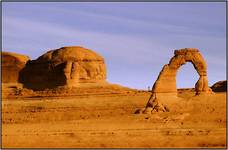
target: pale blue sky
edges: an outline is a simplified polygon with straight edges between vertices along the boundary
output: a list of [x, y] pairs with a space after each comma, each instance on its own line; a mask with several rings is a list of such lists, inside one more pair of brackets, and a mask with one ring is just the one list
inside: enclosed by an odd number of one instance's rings
[[[67, 3], [59, 2], [42, 3], [34, 2], [21, 2], [17, 3], [13, 2], [3, 2], [3, 12], [2, 16], [3, 32], [3, 51], [11, 51], [29, 55], [31, 59], [35, 59], [48, 50], [68, 46], [77, 45], [94, 50], [104, 57], [107, 65], [107, 81], [135, 88], [145, 89], [149, 86], [152, 86], [164, 64], [168, 63], [173, 54], [173, 50], [183, 48], [190, 47], [199, 48], [208, 65], [208, 76], [210, 85], [217, 81], [226, 79], [226, 41], [225, 2], [164, 2], [139, 2], [135, 3], [121, 2], [88, 2], [84, 3], [74, 2]], [[191, 63], [188, 63], [179, 70], [177, 78], [177, 87], [194, 87], [195, 82], [198, 80], [198, 76]]]

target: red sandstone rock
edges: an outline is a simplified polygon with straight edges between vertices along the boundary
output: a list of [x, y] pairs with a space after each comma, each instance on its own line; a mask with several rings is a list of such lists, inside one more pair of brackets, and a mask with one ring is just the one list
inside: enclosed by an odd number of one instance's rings
[[226, 92], [227, 90], [227, 80], [223, 80], [225, 81], [221, 81], [217, 82], [214, 84], [213, 85], [211, 88], [214, 92]]
[[[202, 56], [201, 55], [198, 49], [192, 48], [186, 48], [184, 49], [176, 50], [174, 51], [174, 55], [169, 62], [169, 64], [164, 65], [156, 81], [153, 86], [152, 92], [152, 96], [150, 98], [144, 111], [144, 113], [152, 112], [151, 107], [154, 107], [154, 102], [158, 103], [157, 97], [158, 99], [159, 95], [172, 95], [177, 96], [176, 79], [176, 75], [178, 70], [181, 66], [187, 62], [191, 62], [199, 75], [199, 79], [195, 85], [195, 87], [196, 95], [206, 93], [212, 93], [212, 90], [208, 87], [207, 70], [206, 63]], [[162, 103], [161, 105], [160, 103], [160, 107], [163, 107]], [[165, 109], [161, 108], [161, 109], [166, 111]]]
[[177, 72], [180, 67], [181, 66], [187, 62], [191, 62], [196, 70], [200, 77], [195, 86], [196, 94], [211, 92], [211, 89], [208, 87], [207, 72], [206, 62], [205, 61], [198, 50], [197, 49], [189, 48], [184, 48], [186, 49], [175, 50], [174, 55], [175, 53], [175, 56], [171, 58], [169, 64], [164, 65], [164, 66], [158, 77], [158, 78], [155, 83], [152, 91], [156, 93], [177, 93], [176, 84], [176, 76]]
[[25, 87], [37, 90], [48, 88], [54, 88], [60, 86], [64, 86], [71, 87], [80, 85], [80, 83], [93, 83], [104, 82], [106, 78], [106, 67], [103, 58], [99, 55], [91, 50], [82, 47], [76, 46], [70, 47], [62, 47], [62, 48], [49, 51], [35, 60], [29, 61], [26, 66], [21, 73], [20, 80], [25, 86]]
[[26, 63], [29, 59], [29, 57], [24, 55], [8, 52], [2, 52], [1, 54], [2, 62], [1, 66], [2, 72], [2, 83], [18, 83], [19, 75], [20, 70], [24, 67]]

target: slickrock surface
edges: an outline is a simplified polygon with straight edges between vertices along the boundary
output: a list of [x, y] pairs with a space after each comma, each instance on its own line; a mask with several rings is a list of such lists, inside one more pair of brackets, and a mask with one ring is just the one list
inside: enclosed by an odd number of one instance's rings
[[133, 113], [136, 109], [144, 107], [149, 98], [152, 93], [140, 93], [120, 95], [114, 93], [110, 95], [105, 94], [102, 96], [95, 95], [89, 96], [81, 96], [35, 97], [25, 98], [3, 99], [2, 104], [2, 147], [5, 148], [193, 148], [226, 148], [226, 92], [220, 92], [215, 94], [194, 96], [194, 92], [190, 98], [188, 91], [183, 91], [181, 95], [184, 105], [177, 103], [169, 109], [175, 109], [175, 112], [158, 112], [151, 114], [145, 114], [137, 115]]

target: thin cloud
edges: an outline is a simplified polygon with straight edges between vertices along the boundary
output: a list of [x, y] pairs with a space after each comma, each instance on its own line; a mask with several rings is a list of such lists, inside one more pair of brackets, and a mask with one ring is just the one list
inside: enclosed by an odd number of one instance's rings
[[[208, 69], [209, 81], [214, 81], [225, 77], [225, 54], [226, 50], [225, 43], [225, 25], [223, 28], [222, 13], [217, 11], [208, 17], [206, 12], [211, 12], [205, 6], [202, 10], [202, 13], [186, 6], [181, 9], [174, 9], [167, 5], [165, 10], [158, 10], [166, 7], [156, 7], [151, 10], [152, 6], [147, 6], [145, 11], [142, 7], [134, 6], [135, 10], [121, 8], [116, 6], [115, 11], [111, 9], [95, 12], [102, 9], [101, 5], [94, 6], [92, 10], [87, 7], [80, 7], [76, 5], [69, 7], [69, 5], [63, 5], [58, 3], [58, 5], [32, 5], [29, 8], [24, 5], [9, 7], [3, 6], [3, 49], [7, 51], [12, 51], [30, 55], [33, 59], [44, 53], [48, 50], [68, 45], [80, 45], [92, 49], [96, 51], [105, 57], [108, 70], [108, 81], [128, 86], [138, 88], [144, 88], [153, 83], [157, 76], [163, 65], [166, 64], [173, 55], [173, 50], [188, 47], [195, 47], [200, 49], [208, 64]], [[217, 19], [216, 23], [211, 23], [206, 20], [211, 17]], [[185, 14], [180, 14], [181, 10], [184, 10], [187, 9]], [[81, 9], [73, 9], [76, 6]]]

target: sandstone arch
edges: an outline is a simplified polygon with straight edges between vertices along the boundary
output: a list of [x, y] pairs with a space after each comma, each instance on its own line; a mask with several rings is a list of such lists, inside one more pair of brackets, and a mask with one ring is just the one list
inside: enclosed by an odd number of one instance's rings
[[208, 86], [207, 72], [207, 68], [206, 63], [199, 51], [198, 49], [192, 48], [187, 48], [183, 49], [177, 50], [174, 51], [174, 55], [169, 62], [169, 64], [164, 65], [156, 81], [153, 86], [152, 90], [152, 94], [146, 106], [146, 110], [143, 111], [146, 112], [157, 111], [161, 110], [166, 111], [165, 109], [158, 109], [158, 107], [155, 107], [155, 102], [161, 106], [161, 104], [159, 104], [157, 99], [159, 99], [165, 96], [169, 97], [169, 98], [173, 97], [177, 97], [176, 79], [176, 75], [178, 70], [181, 66], [187, 62], [191, 62], [199, 75], [199, 80], [196, 82], [195, 87], [196, 95], [207, 93], [211, 93], [212, 91]]

